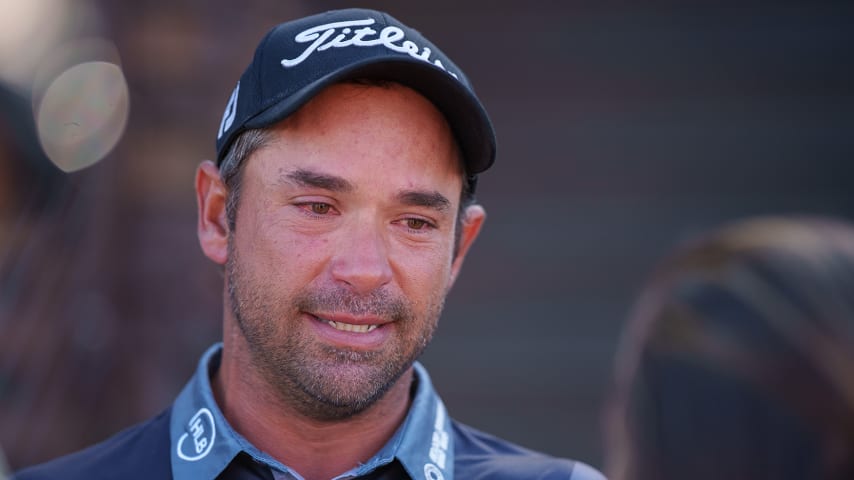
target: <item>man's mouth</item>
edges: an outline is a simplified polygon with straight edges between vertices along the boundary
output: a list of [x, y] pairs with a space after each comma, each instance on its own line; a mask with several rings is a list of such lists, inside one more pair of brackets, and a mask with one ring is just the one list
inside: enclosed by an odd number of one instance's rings
[[330, 320], [320, 319], [337, 330], [348, 332], [357, 333], [367, 333], [372, 331], [376, 329], [379, 325], [359, 325], [333, 321]]

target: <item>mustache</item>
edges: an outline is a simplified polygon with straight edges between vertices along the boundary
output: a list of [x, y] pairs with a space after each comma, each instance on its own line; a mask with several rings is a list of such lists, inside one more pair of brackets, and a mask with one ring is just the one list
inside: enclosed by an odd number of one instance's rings
[[330, 288], [305, 292], [294, 299], [295, 306], [301, 311], [317, 311], [345, 313], [362, 316], [366, 315], [375, 316], [391, 320], [400, 320], [412, 317], [412, 309], [408, 300], [398, 295], [394, 295], [384, 290], [373, 291], [367, 294], [356, 294], [345, 289]]

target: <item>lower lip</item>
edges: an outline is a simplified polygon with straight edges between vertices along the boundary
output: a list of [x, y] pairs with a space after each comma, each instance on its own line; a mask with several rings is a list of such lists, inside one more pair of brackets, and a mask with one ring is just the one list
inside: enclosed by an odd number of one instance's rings
[[338, 330], [319, 318], [310, 314], [306, 314], [318, 335], [325, 342], [338, 347], [362, 350], [374, 350], [380, 348], [387, 340], [391, 333], [392, 324], [386, 324], [380, 325], [372, 331], [364, 333], [351, 332]]

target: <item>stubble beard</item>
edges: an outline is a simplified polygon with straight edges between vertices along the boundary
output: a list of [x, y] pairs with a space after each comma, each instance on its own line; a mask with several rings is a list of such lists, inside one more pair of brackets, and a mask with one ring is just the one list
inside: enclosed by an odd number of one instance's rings
[[[241, 270], [238, 256], [229, 238], [229, 252], [225, 270], [231, 309], [248, 348], [254, 366], [280, 399], [306, 417], [321, 421], [334, 421], [355, 416], [372, 406], [394, 385], [426, 348], [433, 336], [443, 307], [444, 296], [433, 300], [423, 313], [424, 318], [417, 318], [408, 300], [379, 290], [365, 296], [357, 296], [343, 289], [303, 290], [288, 298], [275, 298], [270, 294], [276, 290], [271, 284], [254, 281]], [[300, 312], [327, 311], [374, 315], [394, 321], [395, 336], [382, 351], [362, 351], [321, 344], [299, 327], [302, 320]]]

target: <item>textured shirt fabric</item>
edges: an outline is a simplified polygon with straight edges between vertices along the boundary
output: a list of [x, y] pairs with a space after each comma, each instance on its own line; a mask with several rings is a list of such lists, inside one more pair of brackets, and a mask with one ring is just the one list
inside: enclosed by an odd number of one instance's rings
[[[225, 480], [249, 479], [268, 480], [303, 480], [299, 473], [261, 451], [231, 428], [214, 400], [209, 378], [218, 367], [222, 346], [217, 343], [203, 355], [196, 372], [170, 408], [150, 420], [130, 428], [88, 449], [18, 472], [13, 480], [67, 479], [72, 480], [124, 479]], [[523, 479], [600, 480], [604, 478], [599, 472], [584, 464], [531, 451], [459, 423], [449, 417], [441, 400], [433, 388], [426, 370], [416, 362], [413, 402], [405, 420], [385, 446], [370, 459], [331, 480], [359, 479], [370, 480], [408, 479], [417, 480], [510, 480]]]

